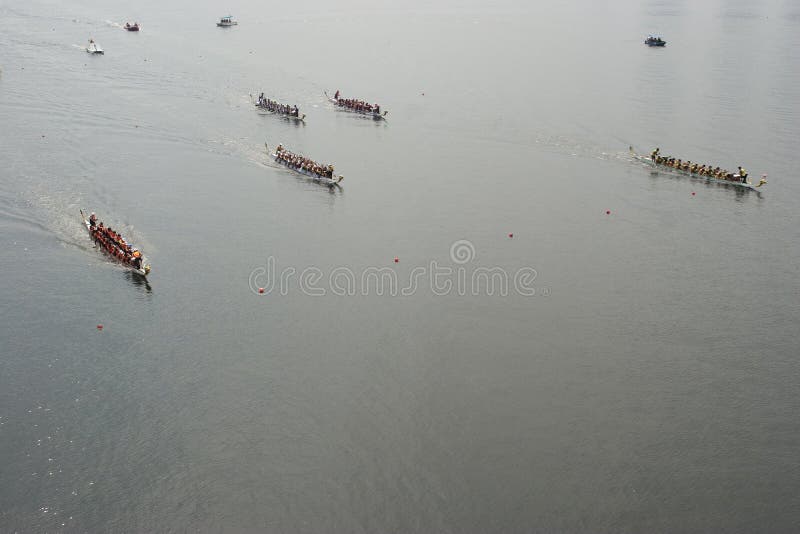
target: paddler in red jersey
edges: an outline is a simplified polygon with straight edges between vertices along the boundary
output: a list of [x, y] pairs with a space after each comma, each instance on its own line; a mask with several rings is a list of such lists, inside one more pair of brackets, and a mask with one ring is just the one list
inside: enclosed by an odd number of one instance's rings
[[340, 91], [337, 88], [337, 92], [336, 90], [334, 97], [335, 100], [339, 100]]

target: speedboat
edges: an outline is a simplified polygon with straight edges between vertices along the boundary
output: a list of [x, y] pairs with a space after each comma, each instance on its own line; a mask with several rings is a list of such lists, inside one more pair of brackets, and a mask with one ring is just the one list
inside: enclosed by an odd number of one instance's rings
[[233, 20], [232, 16], [228, 15], [230, 16], [227, 16], [221, 17], [219, 22], [217, 22], [217, 26], [220, 27], [229, 27], [234, 25], [238, 25], [238, 22]]
[[86, 52], [92, 54], [104, 54], [104, 53], [103, 49], [98, 46], [97, 43], [90, 39], [89, 42], [88, 46], [86, 48]]
[[127, 31], [131, 31], [138, 32], [140, 28], [139, 27], [138, 22], [135, 22], [132, 26], [130, 23], [126, 23], [124, 27]]

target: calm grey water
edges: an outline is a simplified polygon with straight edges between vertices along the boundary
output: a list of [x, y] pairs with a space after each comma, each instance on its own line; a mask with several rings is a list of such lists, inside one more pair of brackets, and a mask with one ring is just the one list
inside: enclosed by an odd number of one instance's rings
[[[790, 532], [800, 524], [799, 197], [795, 159], [800, 128], [800, 4], [786, 0], [495, 2], [298, 2], [281, 6], [248, 0], [212, 2], [0, 0], [0, 314], [0, 532], [258, 531], [279, 532]], [[760, 194], [656, 172], [629, 158], [628, 145], [731, 168], [742, 163], [753, 175], [770, 174]], [[146, 284], [94, 251], [80, 224], [78, 208], [93, 210], [147, 250], [154, 270]], [[331, 191], [277, 167], [265, 157], [265, 140], [335, 164], [346, 180]], [[468, 284], [478, 268], [535, 274], [527, 297], [511, 281], [507, 296]], [[323, 90], [381, 102], [390, 120], [378, 123], [331, 109]], [[259, 93], [300, 106], [308, 116], [305, 127], [254, 112], [248, 94]], [[400, 286], [418, 286], [403, 293], [359, 284], [370, 268], [394, 272]], [[331, 287], [332, 273], [353, 273], [354, 294]], [[254, 289], [287, 268], [296, 273], [261, 296]], [[649, 50], [641, 41], [651, 31], [663, 34], [668, 47]], [[80, 49], [91, 36], [107, 50], [93, 58]], [[213, 23], [229, 11], [241, 24], [220, 30]], [[451, 273], [432, 289], [432, 264]], [[119, 25], [136, 20], [144, 27], [138, 35], [122, 31]]]

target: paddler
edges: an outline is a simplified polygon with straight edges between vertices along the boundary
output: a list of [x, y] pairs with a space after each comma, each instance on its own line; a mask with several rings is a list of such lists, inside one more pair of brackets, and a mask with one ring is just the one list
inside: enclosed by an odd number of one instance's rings
[[742, 183], [746, 183], [746, 181], [748, 174], [746, 170], [740, 166], [738, 168], [738, 172], [741, 179]]
[[89, 220], [90, 226], [91, 228], [95, 228], [96, 227], [97, 219], [96, 215], [93, 211], [90, 215]]
[[337, 88], [337, 92], [336, 90], [334, 97], [335, 100], [339, 100], [340, 91]]
[[132, 256], [131, 264], [136, 268], [139, 269], [141, 268], [141, 262], [142, 260], [141, 255], [138, 249], [134, 249]]
[[660, 154], [660, 148], [656, 147], [658, 148], [654, 149], [651, 153], [651, 160], [656, 161]]

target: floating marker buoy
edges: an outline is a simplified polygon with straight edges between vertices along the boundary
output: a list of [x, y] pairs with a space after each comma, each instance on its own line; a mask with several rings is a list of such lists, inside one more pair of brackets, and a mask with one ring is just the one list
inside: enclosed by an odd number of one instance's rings
[[509, 233], [508, 236], [509, 238], [513, 238], [513, 233]]
[[693, 195], [691, 196], [695, 196], [696, 193], [694, 192], [690, 193]]
[[395, 263], [399, 263], [399, 258], [397, 257], [395, 257], [394, 260]]
[[263, 287], [259, 287], [258, 289], [258, 293], [261, 294], [265, 293], [264, 292], [264, 288]]
[[606, 210], [606, 214], [609, 215], [610, 215], [611, 211], [610, 210]]
[[103, 329], [103, 325], [101, 324], [97, 324], [96, 328], [99, 330], [102, 330]]

